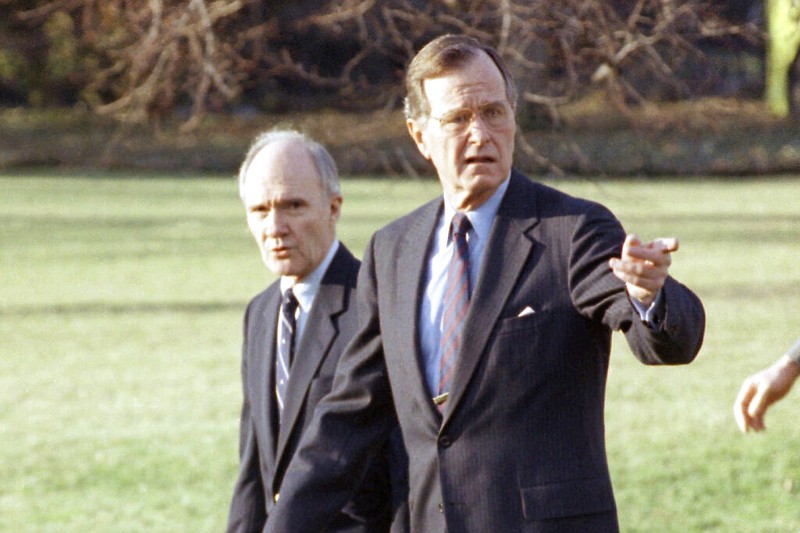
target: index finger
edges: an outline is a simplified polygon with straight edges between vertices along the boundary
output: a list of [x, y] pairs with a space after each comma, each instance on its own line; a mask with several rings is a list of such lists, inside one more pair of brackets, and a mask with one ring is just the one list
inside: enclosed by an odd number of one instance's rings
[[677, 238], [673, 237], [669, 237], [667, 238], [659, 238], [654, 240], [652, 244], [654, 248], [659, 249], [663, 253], [670, 253], [678, 251], [679, 247], [679, 242]]
[[623, 258], [647, 262], [653, 266], [662, 267], [668, 267], [671, 263], [671, 252], [677, 249], [677, 239], [657, 239], [644, 244], [627, 248], [627, 255]]

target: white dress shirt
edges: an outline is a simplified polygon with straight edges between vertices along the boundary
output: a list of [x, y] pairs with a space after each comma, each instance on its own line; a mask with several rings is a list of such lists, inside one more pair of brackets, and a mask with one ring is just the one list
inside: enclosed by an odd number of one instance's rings
[[[295, 284], [291, 278], [281, 277], [280, 284], [281, 295], [289, 288], [292, 288], [294, 295], [298, 302], [298, 306], [295, 312], [296, 323], [295, 328], [295, 347], [298, 346], [304, 330], [315, 297], [321, 284], [323, 278], [339, 247], [339, 241], [335, 239], [330, 248], [326, 256], [313, 272], [296, 283]], [[278, 346], [281, 340], [281, 332], [282, 328], [277, 327], [276, 346]], [[278, 321], [279, 326], [280, 313], [279, 312]]]

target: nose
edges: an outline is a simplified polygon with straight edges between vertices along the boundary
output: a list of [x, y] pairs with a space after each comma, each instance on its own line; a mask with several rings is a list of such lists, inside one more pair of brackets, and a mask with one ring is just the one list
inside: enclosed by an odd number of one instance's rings
[[473, 115], [468, 127], [468, 134], [470, 139], [474, 142], [480, 142], [488, 140], [490, 137], [490, 129], [482, 116], [477, 113]]
[[286, 223], [285, 218], [276, 208], [267, 213], [262, 222], [262, 229], [267, 237], [279, 237], [286, 234], [288, 231], [288, 227]]

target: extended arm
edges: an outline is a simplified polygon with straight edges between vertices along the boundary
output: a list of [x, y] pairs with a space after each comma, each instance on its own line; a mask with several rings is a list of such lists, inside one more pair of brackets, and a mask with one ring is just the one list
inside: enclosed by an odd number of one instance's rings
[[[594, 208], [576, 231], [573, 247], [573, 297], [579, 307], [593, 318], [601, 320], [611, 329], [623, 331], [634, 354], [645, 364], [684, 364], [692, 361], [701, 348], [705, 328], [705, 313], [699, 298], [690, 290], [668, 275], [672, 252], [677, 249], [677, 239], [660, 239], [644, 244], [634, 234], [626, 237], [619, 222], [605, 208]], [[645, 324], [633, 302], [634, 298], [647, 307], [658, 298], [659, 313], [655, 324]]]

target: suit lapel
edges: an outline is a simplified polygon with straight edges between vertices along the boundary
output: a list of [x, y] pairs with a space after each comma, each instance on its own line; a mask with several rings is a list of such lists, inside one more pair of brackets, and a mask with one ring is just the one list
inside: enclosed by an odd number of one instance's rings
[[462, 347], [457, 359], [445, 419], [449, 418], [461, 399], [478, 364], [496, 323], [509, 296], [534, 247], [529, 231], [538, 224], [536, 209], [534, 189], [526, 177], [514, 171], [508, 189], [496, 215], [484, 253], [484, 257], [463, 330]]
[[396, 325], [396, 331], [402, 332], [403, 340], [408, 344], [402, 353], [412, 354], [412, 357], [402, 357], [399, 363], [401, 376], [407, 376], [403, 384], [408, 388], [403, 393], [411, 393], [421, 404], [421, 412], [429, 412], [431, 423], [439, 425], [438, 412], [433, 404], [423, 369], [423, 360], [420, 348], [419, 317], [428, 267], [428, 260], [438, 218], [441, 214], [443, 202], [441, 197], [423, 207], [409, 230], [403, 238], [395, 271], [398, 287], [396, 291], [397, 303], [397, 315], [390, 318]]
[[276, 464], [281, 461], [292, 433], [297, 430], [298, 417], [305, 403], [310, 385], [320, 365], [328, 354], [339, 332], [335, 321], [337, 316], [347, 309], [346, 287], [343, 278], [347, 278], [351, 268], [346, 259], [351, 254], [341, 245], [325, 274], [316, 295], [301, 338], [296, 349], [296, 357], [291, 369], [284, 408], [281, 427], [278, 438], [276, 457]]
[[317, 293], [301, 339], [296, 350], [296, 357], [291, 369], [289, 383], [288, 383], [281, 427], [278, 440], [276, 457], [280, 460], [285, 450], [290, 435], [294, 432], [298, 416], [304, 404], [311, 383], [319, 366], [327, 354], [338, 333], [333, 321], [335, 316], [343, 310], [344, 290], [342, 286], [321, 285]]

